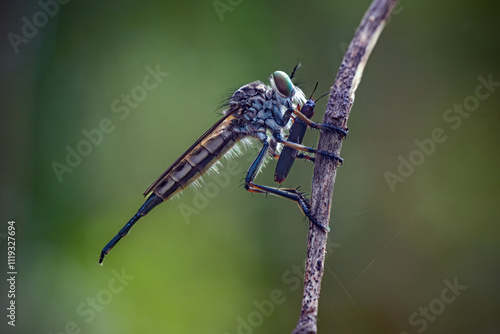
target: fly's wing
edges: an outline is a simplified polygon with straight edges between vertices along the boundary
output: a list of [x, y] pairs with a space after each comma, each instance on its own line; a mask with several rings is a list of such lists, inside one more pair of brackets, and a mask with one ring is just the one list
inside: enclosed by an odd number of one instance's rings
[[[279, 157], [276, 168], [275, 173], [275, 182], [282, 183], [286, 178], [293, 165], [297, 155], [297, 150], [290, 147], [284, 147]], [[299, 144], [301, 144], [305, 135], [306, 130], [307, 132], [308, 125], [304, 122], [297, 116], [289, 132], [288, 141]], [[310, 119], [314, 114], [315, 105], [315, 101], [310, 98], [301, 109], [297, 110], [301, 113], [306, 117]]]
[[206, 138], [211, 135], [216, 128], [228, 118], [232, 116], [237, 110], [236, 108], [231, 110], [223, 117], [219, 120], [208, 130], [187, 150], [171, 165], [146, 189], [143, 195], [145, 196], [149, 194], [156, 185], [162, 180], [164, 176], [171, 172], [171, 171], [182, 159], [186, 157], [187, 154], [201, 142]]
[[[280, 154], [276, 167], [275, 172], [274, 178], [276, 182], [281, 183], [285, 180], [295, 160], [297, 154], [297, 150], [293, 148], [285, 146]], [[288, 141], [300, 144], [302, 143], [305, 133], [307, 129], [307, 126], [304, 122], [297, 118], [292, 126], [288, 137]]]

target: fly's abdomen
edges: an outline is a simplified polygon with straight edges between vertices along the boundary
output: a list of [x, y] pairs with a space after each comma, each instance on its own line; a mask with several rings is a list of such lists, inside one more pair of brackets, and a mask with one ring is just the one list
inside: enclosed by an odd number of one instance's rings
[[227, 128], [220, 131], [214, 131], [213, 135], [209, 136], [200, 142], [195, 146], [172, 168], [170, 172], [165, 175], [156, 185], [152, 190], [165, 201], [175, 194], [189, 186], [191, 183], [200, 177], [216, 162], [236, 144], [233, 133]]

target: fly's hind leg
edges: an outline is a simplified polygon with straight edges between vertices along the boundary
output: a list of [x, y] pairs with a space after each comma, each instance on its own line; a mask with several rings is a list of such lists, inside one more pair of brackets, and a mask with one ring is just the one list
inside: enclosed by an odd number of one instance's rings
[[247, 185], [248, 185], [247, 189], [252, 192], [256, 192], [261, 193], [270, 194], [288, 199], [296, 202], [303, 213], [308, 219], [323, 230], [328, 232], [330, 229], [326, 226], [319, 222], [312, 214], [309, 201], [305, 198], [304, 194], [303, 194], [295, 189], [280, 189], [268, 186], [258, 185], [252, 182], [248, 182]]
[[309, 203], [303, 194], [296, 189], [280, 189], [266, 186], [258, 185], [253, 182], [261, 166], [269, 147], [269, 143], [266, 139], [263, 143], [263, 147], [248, 170], [245, 180], [245, 188], [248, 192], [270, 194], [288, 199], [296, 202], [303, 213], [312, 222], [325, 231], [329, 231], [328, 227], [322, 224], [312, 215]]

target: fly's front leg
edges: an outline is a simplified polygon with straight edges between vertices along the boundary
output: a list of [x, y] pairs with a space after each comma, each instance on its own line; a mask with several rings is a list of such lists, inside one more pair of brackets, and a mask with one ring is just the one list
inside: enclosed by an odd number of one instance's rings
[[343, 129], [331, 125], [313, 122], [312, 120], [298, 110], [294, 110], [294, 114], [301, 120], [309, 126], [316, 129], [325, 129], [330, 131], [335, 132], [342, 136], [343, 139], [347, 136], [348, 130], [347, 128]]
[[277, 132], [273, 133], [273, 135], [276, 139], [279, 142], [288, 147], [290, 147], [297, 150], [310, 153], [318, 154], [318, 153], [335, 160], [341, 165], [343, 163], [343, 159], [335, 155], [335, 154], [324, 151], [319, 150], [309, 147], [296, 143], [288, 141], [283, 139], [283, 138], [281, 134], [282, 133]]
[[266, 186], [258, 185], [253, 182], [261, 166], [269, 147], [269, 143], [266, 139], [263, 143], [263, 147], [248, 170], [245, 180], [245, 189], [250, 192], [257, 193], [271, 194], [291, 200], [297, 203], [302, 211], [308, 218], [312, 222], [325, 231], [329, 231], [329, 228], [320, 223], [311, 213], [310, 205], [304, 195], [295, 189], [279, 189]]

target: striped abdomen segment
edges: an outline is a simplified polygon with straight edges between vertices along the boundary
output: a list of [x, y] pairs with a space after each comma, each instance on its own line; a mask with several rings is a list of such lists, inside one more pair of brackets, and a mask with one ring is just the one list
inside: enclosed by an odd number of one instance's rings
[[237, 140], [241, 139], [232, 131], [230, 119], [226, 119], [202, 140], [185, 153], [184, 157], [175, 163], [170, 169], [156, 184], [151, 190], [165, 201], [180, 191], [184, 189], [201, 176], [231, 148], [233, 147]]

